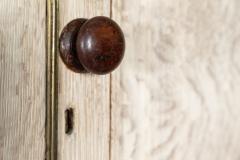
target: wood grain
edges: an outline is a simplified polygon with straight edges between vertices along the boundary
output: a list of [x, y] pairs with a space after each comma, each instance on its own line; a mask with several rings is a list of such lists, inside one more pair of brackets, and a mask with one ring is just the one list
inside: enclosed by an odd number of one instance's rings
[[133, 0], [113, 0], [113, 19], [117, 20], [123, 28], [126, 36], [126, 55], [121, 66], [112, 76], [112, 141], [111, 160], [240, 160], [240, 98], [240, 24], [240, 1], [236, 0], [229, 1], [225, 0]]
[[46, 18], [45, 11], [46, 5], [45, 1], [37, 0], [19, 0], [15, 1], [1, 0], [0, 3], [0, 59], [0, 139], [0, 160], [44, 160], [45, 144], [44, 140], [45, 128], [45, 68], [46, 64], [45, 49], [45, 22]]
[[[86, 160], [109, 160], [109, 134], [110, 128], [109, 124], [110, 122], [109, 118], [110, 112], [109, 108], [110, 104], [110, 76], [108, 75], [103, 76], [87, 74], [78, 74], [68, 70], [61, 60], [59, 57], [58, 77], [59, 81], [58, 110], [58, 160], [77, 160], [81, 159]], [[110, 10], [110, 0], [97, 0], [99, 1], [91, 0], [74, 0], [70, 1], [66, 0], [61, 0], [59, 4], [60, 30], [70, 21], [75, 18], [86, 18], [101, 15], [109, 16]], [[71, 134], [65, 134], [65, 116], [65, 110], [69, 108], [73, 108], [73, 129]]]

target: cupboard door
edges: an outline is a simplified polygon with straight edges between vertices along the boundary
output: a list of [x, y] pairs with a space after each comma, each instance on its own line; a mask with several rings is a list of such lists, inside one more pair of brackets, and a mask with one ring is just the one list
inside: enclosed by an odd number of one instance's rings
[[111, 80], [112, 92], [111, 102], [112, 110], [112, 128], [111, 133], [112, 141], [111, 160], [230, 160], [238, 160], [240, 156], [239, 148], [240, 144], [240, 62], [240, 5], [239, 0], [226, 1], [210, 0], [112, 0], [113, 8], [112, 12], [113, 18], [119, 22], [125, 32], [126, 40], [126, 51], [124, 60], [119, 69], [113, 73]]
[[[58, 160], [77, 160], [81, 159], [86, 160], [108, 160], [109, 158], [110, 112], [110, 76], [106, 75], [78, 74], [71, 71], [64, 65], [59, 56], [58, 75], [58, 152]], [[101, 15], [109, 16], [110, 12], [110, 1], [108, 0], [65, 0], [59, 0], [59, 16], [60, 24], [59, 28], [60, 32], [66, 24], [75, 18], [88, 18]], [[72, 128], [71, 133], [65, 133], [67, 128]], [[73, 122], [68, 123], [72, 118]], [[73, 124], [73, 126], [67, 126]]]
[[2, 0], [0, 2], [0, 61], [0, 160], [43, 160], [45, 152], [45, 109], [46, 105], [45, 90], [46, 83], [45, 74], [46, 63], [45, 40], [46, 2], [41, 0], [18, 0], [14, 1]]

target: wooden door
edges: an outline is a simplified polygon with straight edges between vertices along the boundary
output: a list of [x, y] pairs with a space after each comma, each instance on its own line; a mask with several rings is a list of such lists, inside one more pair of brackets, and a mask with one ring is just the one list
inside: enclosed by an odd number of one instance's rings
[[46, 87], [46, 64], [45, 35], [46, 29], [45, 25], [46, 21], [46, 5], [45, 1], [38, 0], [34, 1], [30, 0], [18, 0], [14, 1], [2, 0], [0, 2], [0, 67], [0, 159], [3, 160], [37, 160], [44, 159], [45, 149], [45, 128], [46, 106], [45, 85]]
[[[49, 0], [45, 1], [19, 0], [13, 2], [2, 0], [0, 4], [0, 147], [0, 160], [57, 160], [197, 160], [238, 160], [240, 156], [240, 62], [240, 2], [236, 0], [93, 0]], [[72, 72], [65, 67], [58, 55], [58, 39], [60, 31], [71, 20], [78, 17], [88, 18], [101, 15], [111, 17], [122, 27], [126, 40], [126, 50], [124, 59], [120, 67], [110, 74], [101, 76], [89, 74], [77, 74]]]

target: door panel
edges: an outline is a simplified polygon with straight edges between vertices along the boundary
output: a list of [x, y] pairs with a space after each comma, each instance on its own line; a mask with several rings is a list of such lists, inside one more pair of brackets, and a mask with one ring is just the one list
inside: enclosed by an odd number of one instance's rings
[[239, 97], [240, 93], [240, 20], [240, 2], [236, 0], [229, 1], [207, 0], [113, 0], [113, 19], [117, 20], [123, 28], [126, 38], [126, 51], [124, 60], [119, 69], [112, 75], [112, 132], [112, 160], [119, 160], [218, 160], [238, 160], [240, 156], [239, 148], [240, 144], [240, 101]]
[[45, 96], [45, 68], [46, 64], [45, 47], [45, 27], [46, 13], [45, 11], [46, 5], [45, 1], [39, 0], [21, 0], [15, 1], [1, 0], [0, 3], [0, 56], [0, 160], [28, 160], [32, 159], [39, 160], [44, 160], [45, 144], [45, 140], [44, 136], [45, 132], [45, 106], [46, 101]]
[[[239, 116], [240, 94], [240, 20], [240, 1], [212, 0], [89, 0], [56, 0], [42, 1], [18, 0], [13, 2], [2, 0], [0, 4], [0, 108], [0, 160], [39, 160], [55, 158], [55, 150], [59, 160], [156, 160], [165, 159], [172, 160], [176, 159], [191, 160], [238, 160], [240, 156], [240, 120]], [[126, 52], [121, 66], [112, 73], [104, 76], [88, 74], [76, 74], [66, 68], [57, 54], [55, 34], [74, 18], [87, 18], [104, 15], [112, 18], [119, 23], [124, 32], [126, 39]], [[57, 70], [53, 67], [53, 58], [58, 58]], [[72, 132], [64, 133], [69, 124], [72, 124]], [[55, 94], [54, 84], [58, 84], [57, 94]], [[45, 150], [45, 141], [47, 141], [47, 150]], [[49, 29], [46, 35], [46, 25]]]
[[[58, 75], [58, 82], [59, 86], [58, 103], [58, 156], [59, 160], [76, 160], [80, 159], [93, 160], [109, 160], [109, 152], [110, 110], [109, 108], [110, 104], [110, 76], [106, 75], [102, 76], [89, 74], [77, 74], [67, 69], [59, 58]], [[75, 18], [86, 18], [101, 15], [109, 16], [110, 10], [110, 0], [97, 0], [99, 1], [91, 0], [59, 0], [59, 6], [60, 30], [70, 21]], [[71, 134], [66, 134], [65, 132], [66, 122], [65, 115], [68, 108], [73, 110], [73, 121], [73, 129]]]

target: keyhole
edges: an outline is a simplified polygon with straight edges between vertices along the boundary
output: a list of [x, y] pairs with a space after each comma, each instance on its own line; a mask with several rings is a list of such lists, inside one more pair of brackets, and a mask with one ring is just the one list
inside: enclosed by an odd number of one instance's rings
[[73, 108], [69, 108], [65, 110], [65, 133], [69, 135], [73, 132], [74, 123], [73, 119], [74, 121], [74, 112]]

